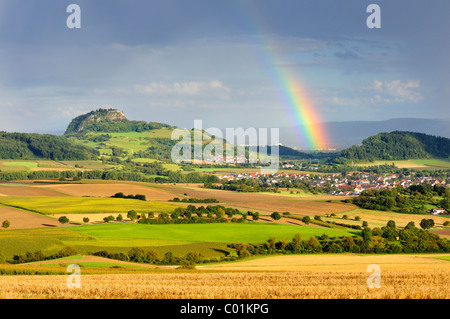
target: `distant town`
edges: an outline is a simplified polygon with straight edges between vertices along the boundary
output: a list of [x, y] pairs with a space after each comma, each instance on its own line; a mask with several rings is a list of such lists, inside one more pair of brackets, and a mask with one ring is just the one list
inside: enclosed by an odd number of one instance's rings
[[328, 188], [333, 188], [327, 194], [341, 196], [358, 195], [363, 191], [369, 189], [385, 190], [390, 190], [400, 185], [404, 188], [414, 185], [421, 184], [440, 185], [444, 186], [449, 185], [450, 180], [441, 178], [436, 178], [425, 176], [418, 177], [392, 173], [388, 174], [362, 173], [348, 173], [344, 174], [338, 173], [325, 173], [321, 174], [313, 173], [287, 173], [287, 172], [271, 174], [267, 174], [256, 172], [250, 173], [232, 173], [218, 177], [222, 181], [237, 181], [245, 179], [258, 179], [262, 183], [266, 183], [272, 186], [277, 186], [286, 178], [309, 183], [312, 187], [319, 187], [323, 189]]

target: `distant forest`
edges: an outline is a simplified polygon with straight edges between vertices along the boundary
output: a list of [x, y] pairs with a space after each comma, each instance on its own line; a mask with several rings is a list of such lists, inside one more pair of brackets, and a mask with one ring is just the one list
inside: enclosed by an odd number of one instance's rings
[[363, 140], [361, 146], [355, 145], [349, 148], [343, 150], [332, 161], [336, 163], [347, 163], [351, 160], [364, 161], [387, 160], [403, 160], [425, 158], [446, 158], [450, 156], [450, 139], [442, 137], [438, 137], [421, 133], [409, 132], [396, 131], [389, 133], [380, 133]]
[[61, 160], [86, 160], [98, 158], [99, 154], [97, 150], [73, 143], [64, 137], [47, 134], [19, 133], [12, 133], [0, 132], [0, 159], [38, 159]]

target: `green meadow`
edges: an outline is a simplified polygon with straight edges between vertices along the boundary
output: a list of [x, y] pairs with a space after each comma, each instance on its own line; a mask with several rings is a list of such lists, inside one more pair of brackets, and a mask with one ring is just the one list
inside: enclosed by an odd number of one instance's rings
[[9, 206], [48, 215], [55, 214], [72, 214], [103, 213], [126, 213], [132, 209], [139, 213], [156, 212], [169, 212], [179, 206], [173, 204], [150, 201], [144, 201], [133, 199], [110, 198], [88, 197], [32, 197], [10, 196], [10, 197], [0, 197], [0, 203]]
[[240, 242], [263, 243], [270, 237], [274, 237], [278, 240], [290, 241], [299, 232], [304, 240], [313, 236], [319, 236], [325, 233], [329, 236], [346, 236], [356, 235], [360, 233], [341, 229], [333, 229], [305, 226], [260, 223], [253, 222], [240, 224], [230, 223], [190, 224], [148, 225], [132, 223], [114, 223], [56, 228], [46, 228], [0, 231], [0, 252], [6, 257], [12, 259], [13, 255], [40, 250], [46, 255], [53, 254], [65, 246], [71, 246], [81, 255], [103, 250], [114, 253], [122, 252], [126, 253], [133, 247], [139, 247], [156, 251], [161, 257], [166, 252], [170, 251], [176, 256], [182, 256], [189, 252], [196, 251], [206, 257], [218, 257], [231, 250], [226, 244]]
[[303, 239], [307, 239], [313, 236], [319, 236], [326, 232], [330, 236], [350, 236], [355, 234], [346, 230], [338, 229], [328, 229], [310, 226], [289, 225], [251, 222], [253, 223], [217, 223], [195, 224], [164, 224], [160, 225], [123, 223], [80, 226], [73, 227], [72, 230], [86, 236], [98, 239], [116, 240], [118, 238], [125, 241], [131, 239], [143, 240], [147, 245], [147, 240], [165, 242], [167, 245], [174, 241], [181, 242], [242, 242], [259, 243], [264, 242], [270, 237], [274, 237], [280, 240], [290, 241], [296, 233], [301, 233]]
[[5, 162], [4, 165], [6, 166], [21, 167], [19, 166], [28, 167], [38, 167], [38, 163], [36, 162], [25, 162], [19, 161], [21, 162]]

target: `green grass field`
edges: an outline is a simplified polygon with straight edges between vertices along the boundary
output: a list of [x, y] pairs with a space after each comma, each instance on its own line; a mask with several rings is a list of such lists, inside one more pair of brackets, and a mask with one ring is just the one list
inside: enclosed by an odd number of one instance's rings
[[1, 165], [0, 166], [0, 170], [5, 172], [14, 171], [27, 171], [31, 168], [34, 167], [38, 167], [38, 163], [33, 161], [6, 161]]
[[74, 226], [59, 228], [47, 228], [0, 231], [0, 251], [5, 257], [10, 258], [17, 255], [40, 250], [46, 255], [53, 254], [65, 246], [70, 246], [76, 249], [77, 253], [85, 255], [102, 250], [115, 253], [122, 252], [126, 253], [133, 247], [138, 247], [155, 250], [161, 257], [166, 252], [170, 251], [176, 256], [182, 256], [189, 252], [197, 251], [206, 257], [217, 257], [232, 250], [227, 247], [227, 243], [240, 242], [263, 243], [270, 237], [274, 237], [278, 240], [291, 241], [295, 234], [300, 233], [303, 239], [307, 239], [311, 236], [319, 236], [325, 233], [331, 236], [355, 235], [360, 233], [337, 229], [333, 229], [303, 226], [256, 223], [234, 224], [235, 223], [148, 225], [129, 223], [112, 223], [83, 226]]
[[20, 167], [20, 166], [27, 167], [38, 167], [38, 163], [36, 162], [25, 162], [19, 161], [21, 162], [5, 162], [4, 164], [5, 166], [9, 166]]
[[270, 237], [290, 241], [296, 233], [301, 233], [303, 239], [307, 239], [313, 236], [319, 236], [326, 232], [330, 237], [359, 234], [359, 232], [352, 233], [346, 230], [322, 228], [306, 226], [260, 223], [246, 223], [242, 224], [234, 223], [181, 224], [148, 225], [116, 223], [118, 224], [107, 224], [71, 227], [72, 230], [86, 236], [93, 237], [100, 239], [116, 240], [118, 239], [126, 241], [132, 239], [137, 240], [136, 245], [141, 239], [143, 244], [153, 243], [162, 244], [170, 244], [174, 242], [247, 242], [259, 243], [264, 242]]
[[0, 231], [0, 251], [5, 257], [10, 258], [16, 254], [23, 254], [28, 251], [33, 252], [38, 250], [42, 251], [44, 255], [49, 255], [57, 252], [57, 251], [65, 246], [63, 240], [69, 240], [72, 242], [89, 240], [89, 237], [80, 233], [64, 228], [38, 228], [34, 229], [24, 229]]
[[86, 197], [27, 197], [11, 196], [9, 197], [0, 197], [0, 203], [2, 204], [44, 214], [50, 214], [105, 213], [126, 213], [131, 210], [135, 210], [139, 213], [156, 212], [169, 212], [179, 206], [173, 204], [150, 201], [144, 201], [132, 199], [108, 198]]

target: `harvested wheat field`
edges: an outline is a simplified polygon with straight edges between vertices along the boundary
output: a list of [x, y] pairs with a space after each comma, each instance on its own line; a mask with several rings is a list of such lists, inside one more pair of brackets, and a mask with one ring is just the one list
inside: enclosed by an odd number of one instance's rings
[[440, 236], [441, 237], [447, 238], [450, 239], [450, 229], [445, 229], [441, 230], [436, 230], [431, 232], [434, 233]]
[[[333, 213], [337, 214], [358, 208], [352, 204], [334, 203], [324, 201], [331, 199], [328, 195], [322, 195], [303, 197], [305, 196], [288, 196], [279, 194], [259, 193], [243, 193], [202, 188], [196, 185], [177, 184], [179, 185], [163, 186], [157, 188], [170, 192], [174, 192], [174, 196], [182, 196], [185, 194], [190, 197], [203, 199], [208, 198], [215, 198], [223, 205], [237, 209], [258, 211], [262, 213], [271, 213], [275, 211], [282, 212], [287, 211], [295, 215], [320, 215]], [[340, 199], [335, 196], [331, 198], [335, 200]]]
[[[211, 298], [218, 299], [224, 298], [237, 299], [245, 298], [252, 299], [275, 299], [279, 298], [290, 299], [348, 299], [352, 298], [371, 299], [450, 299], [450, 287], [448, 279], [450, 274], [450, 265], [448, 261], [436, 259], [430, 256], [361, 256], [343, 255], [341, 256], [320, 256], [317, 262], [308, 257], [299, 263], [304, 263], [306, 267], [293, 267], [286, 271], [273, 271], [269, 265], [273, 263], [273, 258], [261, 259], [257, 260], [266, 271], [245, 271], [243, 265], [254, 261], [249, 261], [227, 266], [239, 268], [239, 271], [201, 271], [197, 270], [181, 272], [177, 270], [144, 274], [81, 275], [80, 288], [67, 288], [67, 276], [63, 275], [39, 276], [0, 276], [0, 298], [68, 298], [135, 299], [139, 298], [154, 299], [200, 298], [205, 299]], [[370, 274], [366, 271], [368, 264], [378, 262], [381, 269], [381, 288], [368, 288], [367, 279]], [[315, 256], [294, 256], [301, 260], [305, 257]], [[353, 264], [356, 256], [357, 262]]]
[[175, 198], [174, 194], [166, 191], [132, 184], [115, 184], [103, 183], [101, 184], [48, 184], [39, 186], [40, 189], [46, 189], [55, 191], [78, 197], [86, 196], [101, 197], [109, 197], [117, 193], [121, 192], [126, 195], [131, 194], [135, 195], [140, 194], [145, 195], [147, 200], [154, 200], [165, 201]]
[[333, 298], [343, 299], [352, 298], [359, 298], [406, 299], [410, 298], [427, 299], [446, 299], [450, 297], [450, 292], [448, 282], [450, 271], [432, 272], [420, 270], [416, 271], [382, 271], [381, 287], [369, 289], [366, 282], [369, 274], [364, 271], [358, 272], [317, 271], [277, 272], [258, 272], [244, 273], [240, 272], [200, 273], [175, 273], [90, 275], [81, 275], [81, 288], [67, 288], [67, 276], [62, 275], [46, 276], [10, 276], [0, 277], [0, 284], [3, 288], [0, 292], [0, 298], [4, 299], [9, 298], [61, 298], [142, 299], [210, 298], [219, 299], [224, 298], [239, 299], [243, 298], [256, 299], [296, 298], [326, 299]]
[[59, 192], [51, 189], [47, 189], [33, 186], [17, 186], [17, 184], [9, 183], [11, 184], [0, 184], [0, 196], [67, 196]]
[[224, 264], [214, 264], [206, 266], [198, 266], [199, 269], [238, 271], [277, 271], [316, 270], [324, 271], [331, 270], [346, 272], [354, 272], [365, 271], [368, 264], [376, 264], [380, 266], [381, 270], [397, 271], [401, 270], [414, 271], [419, 269], [430, 271], [430, 272], [444, 270], [450, 271], [450, 261], [439, 258], [450, 256], [450, 254], [417, 254], [413, 255], [405, 254], [370, 254], [334, 254], [332, 255], [324, 254], [318, 255], [290, 255], [259, 258], [252, 259], [240, 262]]
[[7, 229], [25, 229], [29, 228], [50, 227], [56, 227], [61, 225], [57, 219], [26, 211], [9, 207], [0, 206], [0, 221], [6, 220], [10, 221], [10, 225]]

